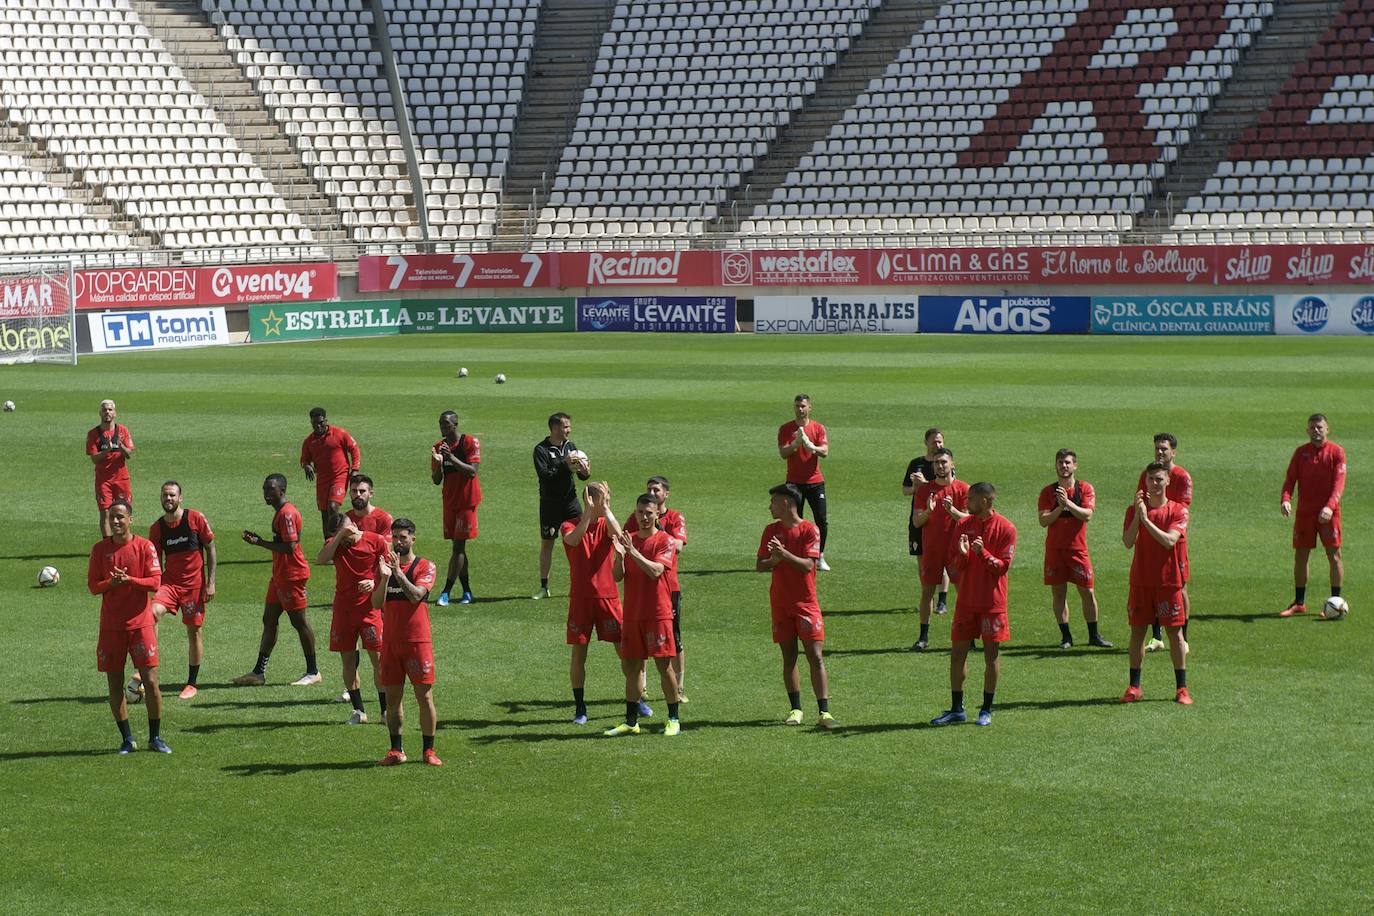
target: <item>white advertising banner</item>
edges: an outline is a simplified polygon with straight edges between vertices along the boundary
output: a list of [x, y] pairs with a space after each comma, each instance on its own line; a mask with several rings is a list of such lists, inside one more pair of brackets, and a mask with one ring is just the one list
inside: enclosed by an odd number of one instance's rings
[[121, 311], [88, 314], [92, 352], [134, 352], [161, 349], [198, 347], [231, 343], [224, 307], [212, 307], [149, 311]]
[[840, 334], [913, 333], [917, 332], [918, 296], [871, 296], [842, 291], [834, 294], [819, 294], [808, 296], [763, 296], [754, 298], [754, 331], [758, 333], [779, 334]]
[[1294, 336], [1329, 335], [1374, 335], [1374, 295], [1347, 294], [1310, 294], [1303, 295], [1275, 295], [1275, 334]]

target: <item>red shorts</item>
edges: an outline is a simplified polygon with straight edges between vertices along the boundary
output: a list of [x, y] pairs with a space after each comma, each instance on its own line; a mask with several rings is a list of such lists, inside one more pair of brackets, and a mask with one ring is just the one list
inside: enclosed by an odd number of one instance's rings
[[98, 508], [102, 511], [107, 510], [116, 499], [131, 503], [131, 490], [129, 478], [125, 476], [96, 482], [95, 493]]
[[805, 641], [820, 642], [824, 640], [824, 626], [822, 614], [818, 611], [809, 611], [801, 612], [794, 611], [786, 613], [772, 612], [772, 638], [775, 643], [791, 642], [800, 639]]
[[333, 652], [343, 652], [356, 650], [360, 638], [365, 651], [380, 651], [383, 645], [383, 612], [370, 606], [363, 608], [346, 607], [342, 608], [336, 605], [333, 610], [330, 628], [329, 650]]
[[383, 685], [402, 685], [407, 677], [412, 684], [435, 684], [435, 667], [432, 642], [385, 641], [381, 649], [378, 678]]
[[1046, 551], [1044, 561], [1044, 584], [1049, 585], [1071, 584], [1091, 589], [1094, 583], [1093, 571], [1089, 555], [1086, 551], [1068, 550]]
[[338, 507], [342, 507], [346, 501], [346, 496], [348, 491], [349, 475], [331, 480], [327, 480], [316, 475], [316, 488], [317, 508], [322, 512], [328, 510], [331, 503]]
[[676, 649], [671, 619], [639, 619], [626, 616], [623, 621], [621, 639], [618, 645], [619, 656], [623, 659], [641, 659], [676, 656]]
[[150, 625], [134, 630], [101, 630], [98, 637], [97, 650], [97, 666], [99, 672], [116, 672], [124, 670], [127, 655], [137, 668], [150, 668], [158, 666], [158, 646], [155, 626]]
[[1325, 548], [1337, 548], [1341, 546], [1341, 520], [1340, 511], [1335, 511], [1330, 522], [1323, 525], [1319, 523], [1316, 515], [1294, 517], [1293, 545], [1294, 549], [1311, 549], [1315, 547], [1318, 539]]
[[204, 593], [201, 587], [189, 588], [167, 584], [162, 584], [152, 598], [153, 603], [159, 604], [170, 612], [180, 615], [185, 626], [202, 626], [204, 618], [205, 610]]
[[623, 611], [618, 597], [600, 598], [594, 596], [570, 597], [567, 621], [566, 642], [570, 645], [585, 645], [590, 641], [593, 630], [599, 640], [618, 644], [622, 638]]
[[478, 515], [476, 507], [461, 505], [450, 506], [446, 502], [443, 507], [443, 537], [448, 540], [471, 540], [478, 537]]
[[923, 585], [939, 585], [942, 581], [943, 576], [947, 571], [951, 582], [956, 580], [956, 573], [950, 566], [951, 556], [943, 545], [923, 544], [923, 552], [919, 558], [919, 572], [920, 580]]
[[1139, 587], [1132, 585], [1128, 599], [1128, 620], [1131, 626], [1143, 626], [1157, 624], [1167, 627], [1181, 627], [1186, 623], [1187, 617], [1184, 608], [1183, 586], [1170, 585], [1151, 587]]
[[1009, 625], [1006, 609], [963, 609], [957, 603], [951, 627], [951, 640], [956, 642], [980, 639], [985, 642], [998, 643], [1006, 642], [1010, 638]]
[[277, 605], [286, 611], [302, 611], [306, 609], [307, 605], [306, 579], [282, 581], [272, 578], [269, 583], [265, 598], [265, 605]]

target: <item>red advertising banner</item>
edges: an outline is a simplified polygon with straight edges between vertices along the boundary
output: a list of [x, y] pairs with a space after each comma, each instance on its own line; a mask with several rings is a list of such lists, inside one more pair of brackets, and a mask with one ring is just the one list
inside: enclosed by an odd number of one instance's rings
[[1374, 245], [1262, 245], [1240, 246], [1168, 246], [851, 249], [517, 253], [370, 256], [359, 258], [359, 290], [365, 292], [474, 288], [757, 287], [921, 286], [954, 284], [1139, 286], [1146, 285], [1239, 285], [1374, 284]]
[[68, 294], [66, 282], [62, 279], [49, 276], [10, 276], [0, 278], [0, 319], [48, 317], [65, 314], [68, 310]]
[[109, 308], [164, 308], [206, 305], [227, 305], [269, 302], [293, 302], [338, 299], [337, 265], [333, 263], [289, 263], [270, 265], [242, 265], [215, 267], [130, 268], [75, 271], [76, 306], [80, 311]]
[[360, 292], [386, 292], [404, 290], [481, 288], [556, 288], [557, 253], [507, 253], [441, 254], [417, 254], [359, 257], [358, 283]]

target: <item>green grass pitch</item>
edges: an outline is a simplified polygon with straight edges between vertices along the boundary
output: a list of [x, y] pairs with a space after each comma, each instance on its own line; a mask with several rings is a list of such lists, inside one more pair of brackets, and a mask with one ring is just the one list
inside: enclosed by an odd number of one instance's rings
[[[87, 358], [77, 367], [3, 367], [0, 390], [19, 410], [0, 419], [8, 518], [0, 534], [5, 690], [0, 702], [0, 881], [8, 912], [765, 912], [1370, 912], [1373, 737], [1370, 606], [1374, 360], [1367, 340], [934, 337], [787, 338], [582, 335], [403, 338]], [[306, 552], [319, 549], [318, 516], [296, 460], [315, 403], [358, 437], [380, 506], [418, 521], [421, 552], [445, 564], [428, 458], [440, 410], [452, 407], [483, 444], [481, 535], [471, 548], [476, 607], [433, 609], [442, 768], [375, 769], [388, 744], [369, 690], [370, 726], [345, 728], [337, 658], [321, 652], [324, 686], [286, 687], [302, 669], [294, 634], [285, 624], [265, 689], [226, 687], [254, 661], [268, 556], [238, 540], [241, 529], [268, 530], [261, 479], [282, 470], [306, 520]], [[662, 702], [648, 734], [618, 741], [599, 737], [623, 712], [614, 650], [596, 644], [588, 661], [593, 727], [571, 725], [564, 626], [567, 561], [556, 556], [552, 601], [537, 602], [535, 488], [530, 453], [553, 410], [572, 413], [574, 434], [623, 516], [649, 474], [668, 475], [692, 539], [682, 560], [688, 696], [680, 738], [661, 736]], [[98, 604], [84, 589], [85, 560], [97, 530], [83, 440], [102, 397], [114, 397], [139, 447], [132, 465], [138, 531], [154, 520], [159, 483], [175, 476], [220, 536], [219, 596], [207, 614], [201, 696], [179, 703], [186, 641], [175, 618], [160, 626], [170, 756], [121, 757], [93, 658]], [[1011, 629], [993, 728], [925, 726], [948, 702], [948, 618], [934, 619], [934, 652], [913, 656], [915, 568], [905, 549], [900, 475], [928, 425], [943, 427], [963, 480], [992, 480], [1021, 540], [1010, 583]], [[751, 572], [770, 487], [783, 476], [773, 436], [803, 390], [830, 433], [831, 573], [820, 575], [832, 695], [841, 730], [787, 729], [778, 653], [769, 640], [767, 577]], [[1126, 678], [1124, 601], [1129, 554], [1119, 541], [1121, 515], [1159, 430], [1179, 435], [1179, 461], [1194, 475], [1192, 709], [1173, 705], [1170, 665], [1161, 653], [1146, 658], [1143, 705], [1118, 706]], [[1325, 411], [1352, 464], [1344, 510], [1350, 618], [1340, 624], [1273, 616], [1292, 598], [1289, 528], [1276, 507], [1283, 469], [1312, 411]], [[1090, 532], [1106, 635], [1122, 649], [1058, 651], [1034, 508], [1059, 446], [1073, 446], [1101, 504]], [[325, 648], [332, 573], [312, 578], [310, 618]], [[65, 576], [57, 589], [32, 587], [46, 562]], [[407, 750], [419, 751], [418, 716], [407, 698]], [[1316, 562], [1310, 602], [1326, 598], [1327, 569]], [[135, 706], [130, 719], [143, 746], [146, 713]], [[977, 698], [983, 672], [975, 659], [967, 688]], [[802, 670], [808, 724], [816, 713]]]

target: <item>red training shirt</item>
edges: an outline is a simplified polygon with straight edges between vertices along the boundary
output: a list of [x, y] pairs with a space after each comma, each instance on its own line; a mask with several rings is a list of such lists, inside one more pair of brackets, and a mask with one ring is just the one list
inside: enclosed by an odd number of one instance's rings
[[[1086, 523], [1065, 510], [1046, 530], [1045, 549], [1047, 553], [1054, 551], [1066, 551], [1087, 552]], [[1078, 498], [1071, 491], [1068, 498], [1084, 510], [1095, 510], [1095, 491], [1089, 482], [1079, 480], [1076, 487]], [[1060, 485], [1058, 481], [1042, 489], [1037, 506], [1041, 512], [1053, 509], [1057, 504], [1055, 492]]]
[[94, 456], [101, 454], [102, 444], [108, 449], [104, 454], [104, 460], [95, 463], [95, 480], [98, 485], [110, 481], [128, 482], [127, 459], [123, 452], [114, 447], [115, 443], [122, 442], [126, 448], [132, 450], [134, 445], [131, 435], [124, 425], [116, 423], [113, 430], [106, 432], [100, 424], [88, 431], [86, 446], [87, 455]]
[[[775, 614], [794, 615], [820, 612], [815, 584], [815, 566], [805, 574], [784, 561], [773, 567], [770, 588], [770, 607]], [[768, 542], [776, 536], [785, 550], [799, 557], [817, 559], [820, 555], [818, 527], [809, 520], [803, 519], [790, 529], [780, 521], [773, 522], [764, 529], [757, 556], [760, 560], [770, 557]]]
[[[626, 619], [672, 621], [671, 595], [668, 586], [666, 571], [656, 579], [652, 578], [640, 568], [636, 562], [627, 556], [624, 560], [624, 614]], [[673, 549], [668, 534], [655, 529], [647, 538], [636, 532], [631, 536], [635, 547], [647, 560], [669, 566], [672, 561]]]
[[[404, 594], [398, 585], [388, 580], [386, 597], [383, 607], [383, 630], [386, 640], [414, 643], [432, 642], [427, 600], [412, 603]], [[407, 579], [414, 585], [427, 591], [432, 589], [436, 576], [436, 567], [430, 560], [416, 557], [404, 570]]]
[[[1166, 548], [1154, 539], [1142, 525], [1137, 534], [1129, 580], [1132, 588], [1184, 587], [1181, 552], [1182, 536], [1173, 548]], [[1147, 518], [1164, 532], [1177, 531], [1185, 535], [1189, 519], [1189, 509], [1182, 504], [1166, 499], [1165, 505], [1157, 508], [1147, 506]], [[1135, 509], [1133, 505], [1126, 509], [1123, 525], [1123, 534], [1133, 521]]]
[[[1007, 608], [1007, 574], [1014, 557], [1017, 535], [1016, 527], [1005, 517], [993, 511], [985, 520], [972, 515], [959, 522], [953, 533], [950, 549], [954, 567], [960, 571], [957, 587], [956, 609], [964, 606], [979, 612], [1005, 612]], [[984, 553], [980, 556], [971, 549], [966, 556], [958, 548], [959, 541], [965, 534], [970, 542], [979, 537], [983, 539]]]
[[310, 575], [310, 569], [300, 545], [300, 533], [302, 526], [302, 519], [298, 510], [290, 502], [286, 502], [276, 513], [272, 522], [273, 540], [280, 543], [289, 543], [293, 545], [291, 551], [287, 553], [272, 552], [272, 578], [278, 581], [298, 581], [308, 579]]
[[[580, 542], [575, 545], [563, 544], [569, 563], [569, 599], [579, 599], [587, 597], [607, 599], [619, 597], [612, 570], [613, 544], [606, 518], [598, 518], [589, 525]], [[570, 519], [561, 525], [560, 535], [565, 536], [577, 528], [580, 519]]]
[[[684, 517], [674, 509], [666, 509], [663, 514], [658, 520], [658, 527], [672, 538], [685, 546], [687, 539], [687, 532]], [[680, 554], [674, 549], [672, 560], [664, 574], [668, 581], [669, 592], [679, 592], [680, 588], [677, 571]]]
[[377, 507], [373, 506], [368, 514], [364, 514], [351, 509], [345, 513], [361, 531], [375, 533], [383, 536], [389, 543], [391, 539], [391, 526], [394, 520], [388, 512]]
[[[479, 478], [475, 476], [470, 477], [458, 469], [443, 467], [442, 491], [442, 506], [458, 511], [476, 508], [482, 502], [482, 492]], [[446, 439], [441, 439], [432, 446], [431, 452], [437, 451], [442, 444], [448, 444], [452, 453], [461, 461], [476, 466], [481, 463], [480, 441], [474, 436], [461, 433], [457, 443], [448, 443]], [[441, 464], [431, 457], [431, 472], [440, 469]]]
[[186, 589], [195, 589], [201, 587], [204, 562], [202, 551], [205, 545], [213, 542], [214, 536], [207, 520], [200, 512], [192, 509], [183, 509], [181, 522], [175, 527], [167, 526], [164, 515], [150, 526], [148, 538], [157, 548], [164, 561], [162, 583]]
[[359, 591], [357, 587], [361, 581], [370, 581], [376, 584], [378, 562], [386, 553], [390, 545], [390, 538], [371, 531], [364, 531], [360, 540], [353, 545], [341, 545], [334, 554], [335, 584], [333, 606], [334, 610], [355, 610], [365, 612], [370, 606], [371, 594]]
[[350, 471], [356, 471], [360, 465], [360, 450], [354, 438], [342, 427], [330, 426], [324, 436], [317, 436], [313, 431], [303, 440], [300, 458], [300, 465], [313, 465], [317, 481], [332, 482], [347, 479]]
[[1298, 498], [1297, 515], [1316, 517], [1323, 508], [1329, 508], [1334, 512], [1338, 511], [1346, 479], [1346, 458], [1343, 448], [1328, 440], [1318, 449], [1309, 442], [1296, 448], [1287, 469], [1281, 497], [1281, 501], [1291, 501], [1296, 485]]
[[[787, 482], [797, 484], [810, 484], [823, 482], [824, 478], [820, 470], [819, 457], [803, 445], [787, 458]], [[819, 446], [827, 444], [826, 431], [823, 425], [815, 421], [808, 421], [803, 428], [808, 439], [814, 444]], [[783, 424], [778, 430], [778, 444], [780, 448], [791, 444], [795, 437], [798, 427], [794, 420]]]
[[[126, 544], [119, 544], [111, 537], [104, 538], [92, 546], [88, 566], [88, 587], [92, 594], [101, 594], [100, 627], [102, 631], [132, 631], [154, 625], [150, 601], [161, 582], [161, 570], [155, 546], [147, 539], [134, 535]], [[108, 587], [113, 570], [118, 567], [125, 570], [131, 579], [127, 582]]]
[[913, 496], [913, 508], [924, 512], [931, 493], [936, 495], [936, 505], [922, 528], [922, 542], [927, 548], [947, 545], [947, 549], [952, 550], [955, 545], [952, 536], [959, 519], [949, 514], [943, 504], [943, 499], [947, 496], [951, 498], [954, 508], [962, 512], [967, 512], [969, 484], [961, 480], [953, 479], [943, 486], [936, 481], [930, 481], [919, 486]]

